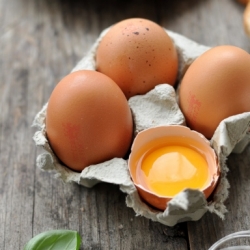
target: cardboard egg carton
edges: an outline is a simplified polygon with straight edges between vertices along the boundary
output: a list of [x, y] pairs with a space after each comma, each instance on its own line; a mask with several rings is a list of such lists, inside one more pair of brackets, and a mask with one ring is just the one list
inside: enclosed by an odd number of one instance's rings
[[[149, 206], [141, 200], [135, 187], [130, 177], [127, 160], [120, 158], [115, 158], [99, 164], [89, 166], [80, 173], [75, 172], [61, 164], [59, 160], [53, 152], [46, 137], [46, 130], [45, 121], [47, 104], [45, 104], [33, 121], [33, 125], [38, 129], [33, 136], [36, 145], [41, 147], [46, 151], [38, 156], [36, 164], [41, 170], [52, 172], [55, 177], [67, 182], [73, 182], [90, 188], [100, 182], [104, 182], [119, 185], [121, 191], [127, 194], [126, 199], [127, 206], [133, 208], [136, 214], [142, 216], [169, 226], [173, 226], [178, 223], [186, 221], [194, 221], [198, 220], [208, 211], [216, 214], [223, 219], [227, 210], [224, 203], [228, 196], [229, 183], [226, 177], [228, 170], [226, 163], [226, 159], [231, 152], [241, 153], [250, 141], [250, 112], [237, 115], [228, 118], [222, 121], [215, 132], [210, 142], [218, 157], [221, 175], [218, 185], [208, 202], [201, 191], [196, 190], [187, 189], [175, 196], [169, 203], [165, 211], [159, 211]], [[128, 100], [132, 113], [134, 121], [134, 135], [145, 129], [161, 125], [173, 125], [171, 124], [185, 125], [185, 119], [178, 105], [178, 98], [177, 93], [173, 87], [167, 84], [160, 84], [144, 95], [140, 95], [132, 97]], [[178, 82], [180, 82], [186, 70], [195, 59], [210, 48], [199, 44], [179, 34], [166, 29], [166, 31], [173, 41], [177, 50], [179, 63], [178, 74]], [[86, 55], [75, 67], [71, 72], [84, 69], [95, 70], [95, 53], [99, 43], [108, 30], [107, 28], [100, 35]]]

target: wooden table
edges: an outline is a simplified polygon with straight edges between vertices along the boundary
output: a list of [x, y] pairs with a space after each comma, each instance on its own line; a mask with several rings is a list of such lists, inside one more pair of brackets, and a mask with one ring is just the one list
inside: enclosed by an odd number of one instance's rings
[[32, 137], [35, 131], [31, 126], [34, 117], [48, 99], [54, 87], [61, 78], [70, 72], [77, 62], [82, 58], [103, 29], [116, 22], [126, 18], [137, 16], [150, 19], [171, 30], [179, 33], [199, 43], [209, 46], [228, 44], [236, 45], [248, 51], [250, 50], [249, 38], [245, 35], [242, 24], [242, 15], [244, 7], [234, 0], [192, 0], [166, 1], [135, 0], [131, 1], [99, 0], [71, 1], [67, 0], [0, 0], [0, 250], [13, 250], [22, 249], [26, 242], [38, 233], [52, 229], [66, 229], [77, 230], [82, 238], [82, 249], [196, 249], [207, 249], [216, 241], [226, 235], [237, 231], [250, 229], [250, 146], [240, 155], [230, 155], [228, 162], [229, 169], [228, 178], [231, 185], [229, 197], [226, 202], [228, 212], [223, 221], [215, 214], [206, 213], [198, 222], [182, 223], [170, 228], [142, 217], [136, 217], [134, 211], [125, 205], [125, 196], [117, 186], [102, 183], [90, 189], [74, 184], [65, 184], [48, 173], [40, 171], [36, 166], [36, 156], [42, 152], [35, 147]]

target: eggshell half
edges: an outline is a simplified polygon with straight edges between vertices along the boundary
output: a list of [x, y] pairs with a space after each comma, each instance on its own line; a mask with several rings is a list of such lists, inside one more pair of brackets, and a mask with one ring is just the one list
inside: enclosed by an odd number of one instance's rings
[[208, 140], [202, 135], [184, 126], [176, 125], [170, 125], [168, 126], [161, 126], [150, 128], [139, 133], [134, 140], [132, 147], [131, 153], [129, 157], [128, 165], [132, 179], [139, 193], [144, 200], [153, 206], [161, 210], [166, 210], [167, 204], [173, 197], [167, 197], [161, 196], [149, 190], [139, 179], [138, 174], [137, 176], [139, 166], [137, 162], [144, 153], [152, 148], [152, 145], [156, 146], [163, 143], [168, 141], [169, 138], [173, 137], [177, 137], [181, 139], [182, 145], [195, 148], [200, 152], [206, 160], [208, 165], [209, 171], [209, 176], [210, 180], [207, 185], [200, 191], [204, 193], [206, 199], [210, 196], [217, 184], [220, 174], [220, 169], [218, 165], [217, 158], [215, 152], [211, 147]]

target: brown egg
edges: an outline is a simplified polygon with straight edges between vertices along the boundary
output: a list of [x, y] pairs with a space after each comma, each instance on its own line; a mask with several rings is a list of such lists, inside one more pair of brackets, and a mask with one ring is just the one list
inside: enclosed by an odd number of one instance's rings
[[219, 124], [222, 120], [230, 116], [250, 111], [250, 100], [249, 96], [250, 92], [250, 57], [247, 52], [237, 47], [227, 45], [229, 46], [217, 46], [207, 51], [195, 60], [188, 69], [184, 76], [180, 86], [179, 99], [180, 103], [180, 107], [186, 119], [188, 126], [204, 135], [208, 138], [211, 138]]
[[163, 28], [157, 24], [149, 20], [140, 18], [131, 18], [119, 22], [112, 27], [110, 29], [101, 41], [96, 53], [96, 64], [97, 70], [105, 74], [114, 80], [120, 87], [126, 96], [127, 98], [139, 94], [144, 94], [155, 87], [155, 85], [162, 83], [167, 83], [171, 85], [175, 85], [178, 68], [178, 61], [176, 49], [171, 39]]
[[117, 157], [124, 157], [130, 146], [132, 138], [133, 124], [131, 113], [126, 98], [120, 89], [113, 80], [101, 73], [89, 70], [82, 70], [70, 74], [63, 78], [57, 85], [52, 93], [48, 103], [46, 119], [46, 130], [49, 143], [55, 153], [64, 164], [74, 170], [80, 171], [91, 164], [95, 164]]

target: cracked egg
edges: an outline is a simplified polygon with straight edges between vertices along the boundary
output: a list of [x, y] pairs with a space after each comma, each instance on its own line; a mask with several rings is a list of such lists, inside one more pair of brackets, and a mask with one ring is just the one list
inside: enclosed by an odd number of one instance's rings
[[128, 165], [132, 179], [142, 199], [154, 207], [165, 211], [168, 202], [175, 196], [186, 189], [196, 189], [202, 191], [206, 199], [211, 195], [218, 181], [220, 175], [220, 171], [215, 152], [211, 147], [209, 142], [204, 136], [197, 132], [191, 130], [187, 127], [178, 125], [170, 125], [168, 126], [160, 126], [148, 129], [141, 132], [137, 135], [133, 143]]

